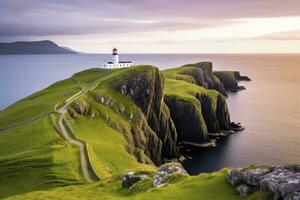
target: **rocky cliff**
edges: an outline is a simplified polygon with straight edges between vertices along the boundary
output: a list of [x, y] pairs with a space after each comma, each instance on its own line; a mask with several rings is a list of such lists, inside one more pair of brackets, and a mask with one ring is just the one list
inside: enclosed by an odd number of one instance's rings
[[[126, 151], [132, 155], [134, 155], [139, 162], [159, 165], [170, 160], [180, 158], [179, 143], [205, 144], [211, 141], [210, 135], [214, 133], [222, 133], [231, 129], [230, 122], [230, 117], [224, 95], [225, 89], [220, 81], [213, 73], [212, 68], [212, 64], [208, 62], [193, 64], [161, 72], [156, 68], [152, 66], [140, 66], [131, 68], [116, 70], [110, 70], [105, 72], [100, 76], [104, 79], [96, 88], [92, 90], [82, 98], [72, 104], [69, 110], [70, 119], [76, 119], [76, 115], [83, 115], [88, 117], [97, 116], [102, 120], [110, 127], [123, 134], [127, 142]], [[98, 108], [100, 104], [106, 108]], [[126, 121], [121, 123], [120, 117]], [[110, 109], [109, 113], [104, 109]]]
[[181, 67], [168, 70], [163, 72], [166, 78], [165, 95], [165, 101], [171, 112], [171, 116], [174, 121], [179, 137], [180, 141], [197, 144], [202, 144], [210, 141], [210, 134], [215, 133], [221, 133], [231, 129], [230, 122], [230, 117], [225, 98], [226, 92], [222, 82], [213, 74], [212, 65], [209, 61], [200, 63], [185, 65]]
[[[120, 70], [108, 79], [102, 82], [99, 87], [89, 93], [84, 100], [82, 99], [72, 105], [70, 112], [74, 116], [73, 110], [78, 114], [84, 114], [91, 116], [95, 108], [98, 113], [104, 112], [97, 108], [97, 104], [102, 104], [114, 114], [103, 113], [99, 115], [110, 127], [122, 133], [125, 137], [128, 143], [126, 148], [129, 153], [135, 156], [138, 161], [150, 164], [152, 162], [157, 165], [172, 159], [177, 159], [180, 155], [177, 143], [177, 132], [173, 121], [170, 117], [170, 113], [169, 109], [165, 104], [163, 100], [164, 79], [162, 74], [157, 68], [150, 66], [141, 66], [133, 68]], [[126, 120], [123, 125], [113, 115], [120, 116]]]
[[237, 71], [216, 71], [212, 73], [221, 81], [223, 85], [226, 90], [231, 91], [242, 90], [246, 88], [244, 86], [240, 86], [238, 85], [238, 81], [251, 81], [251, 79], [247, 76], [243, 76]]
[[[147, 144], [145, 148], [146, 148], [150, 158], [155, 161], [156, 164], [161, 164], [163, 160], [167, 159], [178, 158], [179, 156], [179, 151], [177, 145], [177, 133], [173, 121], [170, 116], [169, 108], [165, 104], [163, 100], [164, 79], [162, 73], [158, 69], [151, 66], [144, 66], [137, 70], [132, 70], [132, 72], [120, 76], [123, 78], [116, 80], [118, 81], [113, 80], [116, 90], [118, 90], [123, 94], [131, 98], [135, 103], [141, 110], [146, 118], [147, 124], [152, 131], [153, 131], [158, 138], [159, 144], [151, 143]], [[143, 129], [149, 128], [145, 125], [142, 130], [135, 129], [135, 131], [143, 131]], [[161, 156], [156, 155], [160, 151]]]

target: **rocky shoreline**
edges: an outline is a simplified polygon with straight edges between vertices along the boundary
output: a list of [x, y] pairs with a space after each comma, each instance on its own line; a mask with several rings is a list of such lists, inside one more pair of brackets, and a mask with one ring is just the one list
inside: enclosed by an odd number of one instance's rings
[[289, 165], [281, 166], [275, 165], [273, 166], [263, 166], [244, 168], [238, 168], [232, 170], [228, 173], [226, 178], [228, 183], [234, 186], [237, 186], [236, 191], [242, 196], [246, 196], [254, 192], [259, 191], [272, 192], [274, 200], [300, 200], [300, 165]]
[[207, 148], [214, 147], [217, 145], [217, 141], [223, 137], [227, 137], [228, 135], [243, 131], [245, 130], [241, 123], [239, 123], [231, 122], [230, 125], [231, 125], [231, 129], [226, 131], [222, 131], [218, 133], [209, 133], [209, 137], [210, 137], [209, 141], [205, 143], [195, 143], [186, 141], [182, 141], [179, 143], [183, 146], [192, 146], [202, 148]]

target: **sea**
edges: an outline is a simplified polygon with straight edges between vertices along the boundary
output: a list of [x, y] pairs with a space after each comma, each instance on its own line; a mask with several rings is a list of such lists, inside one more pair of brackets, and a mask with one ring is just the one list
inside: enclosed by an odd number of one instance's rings
[[[120, 60], [132, 60], [137, 64], [149, 64], [164, 69], [180, 66], [184, 64], [202, 61], [211, 61], [215, 70], [236, 70], [251, 78], [252, 82], [239, 82], [248, 89], [234, 93], [230, 93], [227, 100], [232, 121], [242, 123], [245, 128], [243, 132], [233, 134], [219, 140], [216, 147], [203, 149], [192, 147], [185, 149], [188, 159], [183, 162], [185, 169], [192, 175], [207, 172], [211, 172], [226, 167], [243, 167], [252, 164], [277, 164], [300, 163], [300, 54], [125, 54], [120, 56]], [[0, 110], [4, 109], [15, 102], [33, 93], [46, 87], [55, 82], [69, 77], [74, 73], [91, 68], [96, 68], [102, 65], [103, 61], [112, 59], [110, 54], [74, 54], [72, 55], [0, 55]]]

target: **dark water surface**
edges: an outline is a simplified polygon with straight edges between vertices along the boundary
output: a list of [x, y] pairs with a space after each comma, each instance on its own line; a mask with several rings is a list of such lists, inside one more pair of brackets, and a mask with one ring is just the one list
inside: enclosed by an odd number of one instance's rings
[[[243, 166], [253, 163], [267, 164], [300, 163], [300, 55], [224, 55], [218, 54], [214, 55], [192, 54], [144, 54], [130, 55], [121, 55], [121, 59], [132, 59], [137, 64], [150, 64], [158, 66], [162, 69], [179, 66], [183, 64], [207, 60], [214, 62], [214, 70], [238, 70], [252, 78], [253, 82], [242, 82], [241, 84], [246, 86], [247, 90], [230, 94], [228, 102], [232, 120], [242, 122], [247, 129], [241, 133], [232, 135], [218, 142], [217, 147], [206, 149], [191, 149], [188, 154], [192, 159], [184, 161], [184, 167], [192, 174], [213, 171], [227, 166], [234, 167]], [[3, 109], [18, 100], [59, 80], [66, 78], [79, 71], [90, 68], [100, 66], [104, 60], [110, 60], [110, 55], [84, 54], [80, 55], [20, 55], [0, 56], [0, 109]]]

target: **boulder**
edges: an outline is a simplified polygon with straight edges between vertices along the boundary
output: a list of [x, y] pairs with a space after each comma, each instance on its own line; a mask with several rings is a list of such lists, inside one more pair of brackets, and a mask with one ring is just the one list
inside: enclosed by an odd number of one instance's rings
[[184, 176], [188, 176], [188, 174], [185, 170], [180, 163], [174, 162], [170, 163], [168, 163], [161, 165], [158, 169], [157, 173], [154, 177], [152, 182], [154, 187], [160, 187], [166, 184], [167, 181], [169, 177], [173, 176], [171, 175], [179, 174]]
[[283, 200], [300, 200], [300, 192], [294, 192], [292, 193], [291, 193], [286, 196], [285, 196]]
[[232, 185], [236, 185], [242, 183], [243, 179], [242, 174], [242, 169], [240, 168], [236, 169], [234, 169], [230, 171], [227, 175], [227, 181]]
[[83, 115], [88, 115], [88, 114], [90, 110], [90, 105], [86, 102], [78, 102], [74, 104], [73, 103], [73, 107], [78, 114]]
[[[253, 189], [257, 188], [261, 191], [267, 191], [273, 193], [273, 199], [276, 200], [282, 199], [286, 200], [290, 200], [299, 199], [300, 185], [300, 173], [298, 170], [297, 165], [293, 166], [274, 166], [270, 167], [262, 166], [254, 168], [236, 169], [231, 170], [227, 175], [227, 182], [233, 185], [242, 184], [237, 189], [241, 196], [245, 196], [249, 189]], [[245, 187], [248, 186], [249, 188]]]
[[242, 173], [243, 181], [244, 182], [249, 185], [254, 186], [258, 186], [263, 175], [264, 175], [270, 172], [270, 168], [266, 167], [258, 167], [260, 168], [251, 169], [247, 169]]
[[140, 175], [136, 175], [135, 172], [128, 172], [124, 174], [123, 173], [122, 180], [122, 188], [129, 188], [135, 184], [137, 182], [144, 179], [149, 177], [148, 175], [144, 174]]
[[236, 188], [238, 189], [236, 189], [240, 196], [246, 196], [252, 193], [253, 191], [253, 189], [248, 186], [249, 185], [243, 184], [241, 185], [240, 185]]

